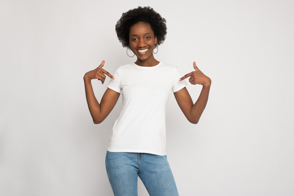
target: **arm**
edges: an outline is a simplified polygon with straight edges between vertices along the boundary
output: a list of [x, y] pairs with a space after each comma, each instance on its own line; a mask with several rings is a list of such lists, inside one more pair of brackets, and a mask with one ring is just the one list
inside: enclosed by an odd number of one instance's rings
[[107, 117], [114, 107], [118, 99], [119, 99], [120, 93], [119, 93], [108, 88], [107, 89], [104, 94], [101, 100], [101, 104], [98, 102], [94, 94], [91, 82], [91, 80], [84, 76], [84, 80], [86, 97], [89, 110], [93, 120], [94, 124], [98, 124], [104, 121], [105, 118]]
[[198, 123], [201, 116], [206, 106], [208, 100], [210, 88], [210, 84], [206, 86], [203, 86], [199, 97], [198, 99], [192, 107], [190, 112], [191, 118], [192, 123], [196, 124]]
[[194, 69], [196, 70], [180, 78], [180, 81], [189, 77], [190, 77], [189, 82], [194, 85], [198, 84], [202, 85], [202, 89], [199, 97], [197, 101], [193, 104], [191, 97], [186, 88], [184, 88], [174, 93], [176, 99], [178, 103], [178, 104], [188, 120], [193, 124], [197, 124], [206, 106], [208, 100], [211, 83], [211, 79], [202, 73], [198, 67], [196, 66], [196, 62], [194, 62]]
[[112, 110], [116, 103], [120, 95], [120, 93], [113, 90], [109, 88], [106, 90], [103, 96], [100, 105], [96, 98], [94, 94], [91, 82], [92, 79], [96, 79], [101, 80], [102, 85], [104, 82], [106, 77], [105, 74], [110, 77], [110, 78], [115, 79], [110, 73], [103, 69], [103, 67], [105, 63], [104, 59], [101, 64], [95, 69], [88, 72], [83, 76], [85, 86], [86, 96], [88, 107], [93, 120], [94, 124], [98, 124], [102, 122], [109, 114]]
[[190, 123], [197, 124], [206, 106], [208, 99], [210, 89], [210, 85], [206, 85], [208, 86], [203, 86], [202, 90], [197, 101], [193, 104], [191, 97], [189, 93], [186, 88], [186, 87], [174, 93], [174, 95], [176, 99], [179, 106], [184, 114]]

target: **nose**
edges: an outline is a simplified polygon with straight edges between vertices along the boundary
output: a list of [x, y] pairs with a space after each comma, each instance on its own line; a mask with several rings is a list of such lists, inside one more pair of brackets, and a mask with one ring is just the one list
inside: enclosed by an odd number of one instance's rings
[[143, 48], [144, 46], [145, 48], [146, 44], [144, 39], [139, 39], [138, 47], [142, 48], [141, 47]]

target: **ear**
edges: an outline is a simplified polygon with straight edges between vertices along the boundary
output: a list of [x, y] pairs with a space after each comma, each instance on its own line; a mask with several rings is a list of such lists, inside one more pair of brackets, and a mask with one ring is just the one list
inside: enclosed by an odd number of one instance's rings
[[155, 44], [157, 44], [158, 40], [157, 41], [157, 36], [155, 36], [154, 41], [155, 39]]

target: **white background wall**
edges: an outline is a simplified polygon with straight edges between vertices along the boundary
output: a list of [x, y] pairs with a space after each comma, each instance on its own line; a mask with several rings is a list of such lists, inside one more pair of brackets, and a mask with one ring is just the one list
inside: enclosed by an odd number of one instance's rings
[[[192, 71], [194, 60], [202, 72], [213, 80], [208, 103], [199, 123], [195, 125], [188, 122], [178, 106], [172, 93], [169, 100], [167, 114], [167, 154], [178, 188], [180, 195], [215, 196], [261, 196], [289, 196], [294, 194], [294, 157], [293, 130], [294, 103], [293, 83], [294, 49], [293, 1], [288, 0], [208, 1], [138, 1], [50, 0], [45, 1], [21, 0], [0, 0], [0, 85], [1, 89], [0, 114], [0, 195], [11, 196], [91, 196], [98, 195], [109, 196], [113, 195], [107, 176], [105, 166], [105, 156], [112, 125], [118, 116], [121, 103], [121, 96], [114, 109], [102, 124], [93, 124], [86, 102], [83, 78], [85, 73], [95, 68], [104, 60], [106, 61], [104, 68], [112, 74], [121, 65], [136, 61], [135, 57], [129, 59], [117, 38], [114, 26], [123, 13], [139, 6], [151, 6], [167, 20], [168, 33], [165, 42], [159, 46], [159, 52], [154, 56], [158, 60], [178, 66], [183, 75]], [[103, 86], [100, 81], [92, 81], [99, 103], [110, 79], [108, 77]], [[188, 90], [194, 102], [197, 101], [202, 86], [189, 84]], [[138, 179], [140, 196], [148, 195], [143, 183]]]

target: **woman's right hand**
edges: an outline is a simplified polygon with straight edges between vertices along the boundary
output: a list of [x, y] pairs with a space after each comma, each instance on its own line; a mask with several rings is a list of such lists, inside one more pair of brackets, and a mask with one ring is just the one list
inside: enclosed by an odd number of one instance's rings
[[95, 69], [86, 73], [84, 77], [85, 78], [89, 80], [96, 79], [101, 80], [102, 84], [104, 83], [106, 77], [105, 74], [110, 77], [110, 78], [115, 79], [111, 74], [102, 68], [104, 66], [105, 62], [104, 59], [101, 64]]

